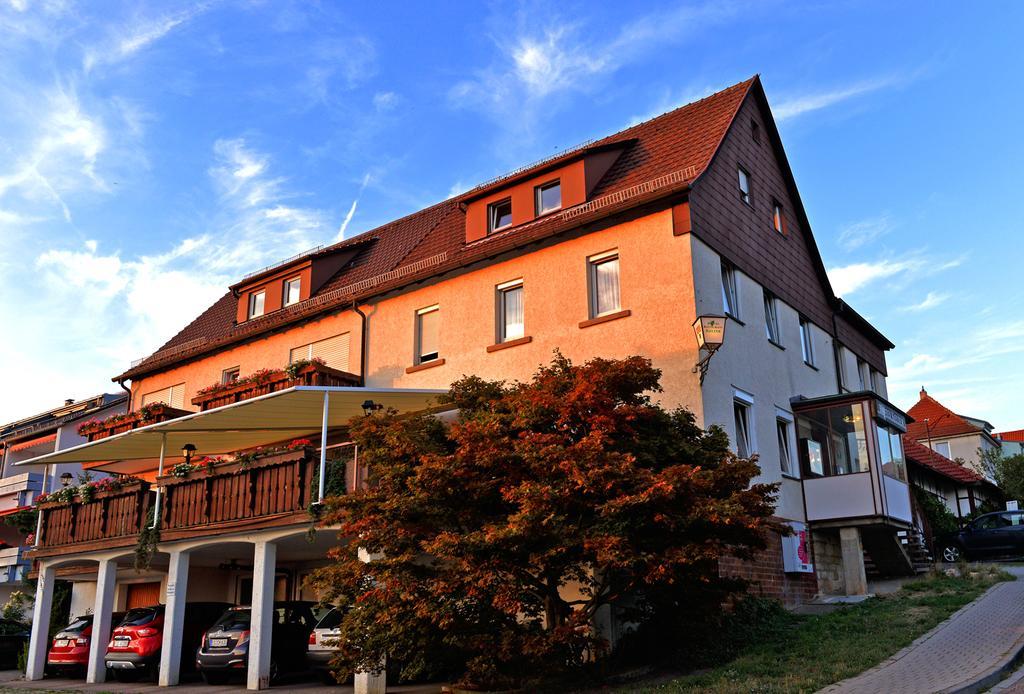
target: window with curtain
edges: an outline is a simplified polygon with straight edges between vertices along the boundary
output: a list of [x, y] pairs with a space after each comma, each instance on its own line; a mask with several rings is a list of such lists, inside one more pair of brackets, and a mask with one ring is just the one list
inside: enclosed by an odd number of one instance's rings
[[524, 312], [524, 294], [522, 281], [515, 281], [498, 286], [499, 332], [499, 342], [504, 342], [520, 338], [525, 335]]
[[265, 311], [265, 291], [253, 292], [249, 297], [248, 316], [250, 319], [258, 317], [263, 315]]
[[619, 257], [616, 253], [604, 255], [590, 259], [591, 318], [609, 314], [621, 310], [619, 275]]
[[416, 341], [417, 363], [422, 363], [434, 360], [439, 357], [439, 307], [435, 306], [419, 310], [416, 316]]

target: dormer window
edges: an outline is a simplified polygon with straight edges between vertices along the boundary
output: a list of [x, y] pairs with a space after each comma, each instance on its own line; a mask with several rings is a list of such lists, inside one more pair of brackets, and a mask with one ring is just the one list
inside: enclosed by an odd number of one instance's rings
[[286, 306], [300, 302], [301, 282], [301, 277], [296, 277], [284, 281], [283, 292], [283, 305]]
[[561, 194], [560, 180], [555, 180], [539, 186], [535, 189], [536, 207], [536, 214], [539, 216], [560, 209], [562, 205]]
[[264, 315], [265, 309], [265, 304], [266, 292], [263, 290], [257, 292], [253, 292], [249, 297], [248, 312], [248, 318], [251, 319]]
[[488, 232], [492, 233], [512, 225], [512, 201], [510, 197], [502, 200], [492, 203], [488, 207]]

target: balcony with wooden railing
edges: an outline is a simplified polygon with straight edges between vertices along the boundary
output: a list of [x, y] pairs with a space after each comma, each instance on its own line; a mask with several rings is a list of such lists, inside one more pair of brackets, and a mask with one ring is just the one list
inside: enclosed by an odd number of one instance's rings
[[360, 377], [354, 374], [329, 367], [319, 360], [315, 360], [291, 365], [285, 369], [261, 370], [234, 383], [212, 385], [202, 390], [190, 401], [204, 411], [299, 386], [357, 387], [362, 385]]
[[[157, 503], [155, 490], [159, 490], [159, 541], [164, 542], [218, 535], [231, 532], [308, 524], [313, 518], [309, 511], [318, 494], [319, 478], [319, 455], [313, 446], [295, 445], [281, 449], [243, 453], [229, 460], [207, 459], [177, 465], [153, 484], [138, 480], [91, 483], [92, 487], [85, 495], [73, 492], [58, 493], [39, 503], [40, 532], [33, 550], [33, 557], [44, 557], [135, 545], [142, 529], [152, 521], [151, 508]], [[350, 460], [328, 460], [325, 486], [328, 494], [342, 493], [365, 475], [359, 472]]]

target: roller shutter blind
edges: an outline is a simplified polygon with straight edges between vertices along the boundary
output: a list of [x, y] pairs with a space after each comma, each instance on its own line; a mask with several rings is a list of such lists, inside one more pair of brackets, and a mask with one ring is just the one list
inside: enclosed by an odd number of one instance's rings
[[322, 359], [328, 367], [349, 372], [350, 333], [344, 333], [339, 335], [331, 337], [315, 342], [297, 347], [290, 350], [289, 363], [293, 363], [297, 361], [316, 358]]
[[153, 403], [162, 402], [174, 408], [180, 409], [184, 409], [184, 383], [180, 383], [157, 391], [142, 395], [142, 405], [145, 406]]

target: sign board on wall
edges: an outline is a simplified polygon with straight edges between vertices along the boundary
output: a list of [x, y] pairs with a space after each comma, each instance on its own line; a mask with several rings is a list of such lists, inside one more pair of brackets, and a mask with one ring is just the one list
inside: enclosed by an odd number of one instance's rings
[[810, 546], [810, 535], [805, 523], [793, 521], [789, 523], [794, 534], [782, 537], [783, 564], [784, 572], [789, 573], [813, 573], [814, 567], [811, 561]]
[[1018, 505], [1018, 500], [1006, 500], [1006, 510], [1011, 511], [1015, 511], [1019, 510]]

